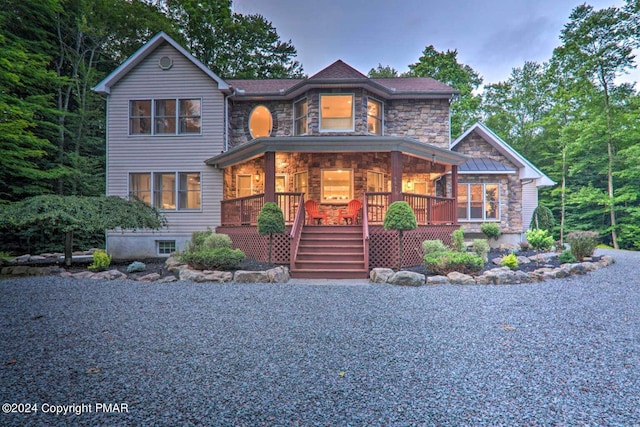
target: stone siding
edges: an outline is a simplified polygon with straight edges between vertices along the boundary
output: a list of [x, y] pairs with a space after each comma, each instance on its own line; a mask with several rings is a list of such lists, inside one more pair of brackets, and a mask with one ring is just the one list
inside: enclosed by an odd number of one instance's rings
[[[500, 202], [500, 226], [503, 233], [520, 233], [524, 231], [522, 220], [522, 184], [517, 172], [513, 174], [495, 174], [459, 175], [459, 184], [470, 183], [495, 183], [499, 184]], [[456, 145], [454, 151], [476, 158], [489, 158], [502, 163], [517, 170], [518, 168], [481, 137], [474, 132]], [[480, 233], [481, 221], [460, 221], [466, 232]]]

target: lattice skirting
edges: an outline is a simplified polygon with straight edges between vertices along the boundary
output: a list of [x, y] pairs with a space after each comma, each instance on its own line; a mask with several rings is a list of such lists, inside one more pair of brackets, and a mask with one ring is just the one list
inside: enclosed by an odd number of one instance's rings
[[[222, 226], [216, 228], [216, 232], [229, 235], [235, 248], [241, 249], [245, 254], [247, 258], [255, 259], [261, 261], [267, 262], [268, 258], [269, 236], [261, 236], [258, 232], [256, 226]], [[273, 235], [272, 262], [278, 264], [289, 264], [290, 260], [290, 240], [289, 235], [292, 227], [288, 226], [284, 234]]]
[[[404, 252], [402, 266], [414, 266], [423, 264], [422, 247], [423, 240], [431, 240], [440, 239], [445, 245], [450, 246], [451, 242], [451, 235], [453, 231], [459, 228], [459, 225], [439, 225], [435, 226], [420, 226], [414, 230], [403, 232]], [[399, 244], [397, 231], [386, 231], [383, 226], [369, 226], [370, 241], [369, 262], [370, 268], [380, 267], [389, 268], [397, 267], [398, 261]]]
[[[420, 226], [415, 230], [404, 232], [404, 247], [403, 266], [413, 266], [423, 264], [421, 247], [424, 240], [431, 240], [440, 239], [448, 247], [451, 243], [451, 235], [454, 230], [458, 229], [460, 225], [439, 225], [435, 226]], [[369, 268], [381, 267], [392, 268], [397, 266], [399, 249], [398, 240], [398, 233], [394, 231], [387, 231], [380, 225], [371, 225], [369, 229], [370, 238], [369, 245]], [[241, 249], [247, 257], [261, 261], [268, 262], [268, 248], [269, 236], [260, 236], [256, 226], [222, 226], [216, 228], [216, 232], [229, 235], [233, 243], [233, 247]], [[275, 235], [273, 243], [272, 263], [280, 264], [290, 264], [290, 235], [291, 227], [287, 226], [285, 234]]]

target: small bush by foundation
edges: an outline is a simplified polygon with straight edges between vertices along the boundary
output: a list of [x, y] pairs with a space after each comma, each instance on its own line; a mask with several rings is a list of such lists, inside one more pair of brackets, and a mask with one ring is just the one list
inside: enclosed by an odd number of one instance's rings
[[567, 234], [567, 242], [570, 244], [571, 252], [577, 260], [581, 261], [583, 258], [592, 256], [599, 242], [599, 236], [597, 232], [589, 231], [578, 231]]

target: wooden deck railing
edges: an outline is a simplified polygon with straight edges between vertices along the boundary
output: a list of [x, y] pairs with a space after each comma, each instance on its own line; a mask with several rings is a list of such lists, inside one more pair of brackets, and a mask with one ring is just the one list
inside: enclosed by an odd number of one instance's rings
[[[221, 201], [221, 225], [225, 226], [244, 225], [257, 225], [257, 218], [264, 204], [264, 193], [255, 195]], [[276, 201], [282, 210], [285, 218], [285, 223], [289, 224], [293, 223], [298, 208], [301, 204], [301, 198], [303, 193], [276, 193]]]
[[293, 270], [295, 266], [295, 260], [296, 262], [303, 227], [305, 223], [304, 195], [305, 194], [301, 194], [299, 200], [299, 209], [297, 209], [291, 230], [290, 235], [290, 269]]
[[362, 220], [363, 228], [362, 226], [363, 232], [363, 240], [364, 258], [365, 268], [368, 272], [369, 268], [369, 229], [368, 212], [368, 208], [367, 197], [363, 198]]
[[[418, 225], [457, 224], [456, 215], [456, 201], [452, 198], [448, 198], [414, 194], [410, 193], [403, 193], [403, 200], [407, 202], [413, 209]], [[371, 223], [382, 223], [389, 204], [391, 193], [387, 192], [375, 192], [371, 193], [365, 193], [365, 208]]]

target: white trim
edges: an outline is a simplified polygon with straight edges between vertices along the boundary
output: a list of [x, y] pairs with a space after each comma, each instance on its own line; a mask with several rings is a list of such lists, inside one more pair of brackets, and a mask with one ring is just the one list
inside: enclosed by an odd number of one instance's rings
[[[468, 129], [450, 145], [450, 150], [452, 150], [473, 131], [477, 131], [480, 136], [488, 143], [498, 150], [504, 156], [519, 168], [520, 179], [536, 179], [536, 187], [551, 186], [557, 184], [541, 171], [481, 122], [477, 122]], [[478, 172], [475, 174], [480, 174], [485, 172]]]
[[[354, 198], [354, 168], [320, 168], [320, 184], [321, 188], [320, 201], [321, 204], [338, 204], [342, 205], [347, 203]], [[348, 197], [344, 199], [325, 199], [325, 195], [324, 172], [338, 172], [340, 171], [349, 172], [350, 176], [349, 193]]]
[[[173, 137], [177, 136], [181, 137], [190, 136], [201, 136], [203, 133], [203, 101], [201, 97], [166, 98], [160, 97], [154, 97], [156, 98], [128, 99], [128, 136], [136, 138], [141, 137]], [[200, 129], [198, 133], [192, 132], [180, 132], [180, 102], [185, 100], [198, 100], [200, 103]], [[169, 101], [174, 99], [175, 103], [175, 128], [174, 133], [156, 133], [155, 124], [156, 126], [156, 101]], [[131, 103], [140, 101], [151, 101], [150, 110], [150, 133], [132, 133], [131, 124], [132, 115], [131, 114]]]
[[[254, 189], [254, 178], [255, 174], [249, 174], [244, 173], [240, 174], [236, 174], [236, 196], [237, 198], [244, 197], [248, 197], [252, 195], [253, 195]], [[244, 196], [240, 196], [239, 193], [240, 188], [239, 186], [239, 182], [238, 178], [240, 177], [249, 177], [250, 187], [250, 192], [251, 194]]]
[[[319, 93], [319, 110], [318, 119], [319, 123], [318, 128], [320, 133], [331, 132], [355, 132], [355, 104], [356, 100], [355, 93]], [[349, 94], [352, 98], [352, 109], [351, 116], [352, 124], [351, 128], [333, 129], [322, 129], [322, 97], [325, 96], [349, 96]]]
[[[293, 125], [293, 136], [299, 136], [306, 135], [309, 133], [309, 129], [308, 110], [309, 102], [307, 97], [303, 97], [291, 103], [293, 109], [292, 114], [293, 122], [292, 127]], [[306, 126], [305, 132], [300, 134], [296, 133], [296, 120], [300, 120], [302, 117], [306, 118]], [[306, 102], [307, 107], [306, 108], [306, 114], [300, 117], [296, 117], [296, 104], [301, 102]]]
[[[248, 118], [248, 126], [250, 135], [252, 139], [255, 139], [259, 137], [270, 137], [273, 130], [273, 114], [269, 108], [266, 105], [262, 104], [257, 104], [251, 111]], [[251, 124], [252, 119], [253, 115], [258, 108], [259, 108], [262, 107], [268, 112], [270, 120], [270, 124], [268, 133], [267, 135], [255, 136], [254, 135], [252, 131]]]
[[[376, 98], [374, 97], [368, 96], [366, 97], [367, 101], [366, 109], [367, 125], [366, 123], [367, 129], [367, 133], [371, 135], [375, 135], [384, 136], [385, 132], [384, 131], [385, 119], [384, 121], [385, 113], [385, 106], [383, 101]], [[368, 120], [370, 116], [369, 117], [368, 110], [368, 105], [369, 99], [370, 99], [379, 104], [380, 104], [380, 119], [381, 133], [379, 134], [373, 133], [368, 131]]]
[[99, 83], [91, 89], [102, 94], [110, 94], [111, 88], [129, 72], [154, 51], [165, 42], [169, 44], [208, 76], [217, 83], [219, 90], [227, 90], [231, 87], [223, 80], [168, 35], [161, 31], [152, 38]]
[[[195, 170], [179, 171], [174, 171], [162, 169], [153, 171], [149, 170], [144, 171], [134, 170], [129, 170], [127, 173], [127, 198], [129, 198], [131, 194], [131, 174], [148, 174], [150, 179], [150, 186], [149, 190], [150, 194], [149, 206], [155, 206], [155, 181], [154, 176], [157, 174], [174, 174], [174, 192], [176, 203], [175, 209], [156, 208], [163, 212], [203, 212], [203, 172]], [[179, 208], [179, 201], [180, 191], [179, 182], [180, 174], [197, 174], [200, 176], [200, 208]]]
[[[472, 223], [485, 222], [501, 222], [502, 213], [501, 198], [501, 184], [493, 182], [473, 183], [460, 183], [459, 181], [458, 186], [463, 185], [467, 185], [467, 198], [466, 217], [462, 218], [458, 217], [458, 222]], [[471, 218], [471, 209], [470, 186], [474, 185], [482, 185], [482, 218]], [[497, 218], [486, 218], [486, 185], [495, 185], [497, 188], [497, 200], [498, 214]], [[456, 216], [457, 214], [458, 206], [456, 206]], [[458, 204], [460, 200], [458, 196]], [[459, 190], [457, 195], [460, 195]]]

